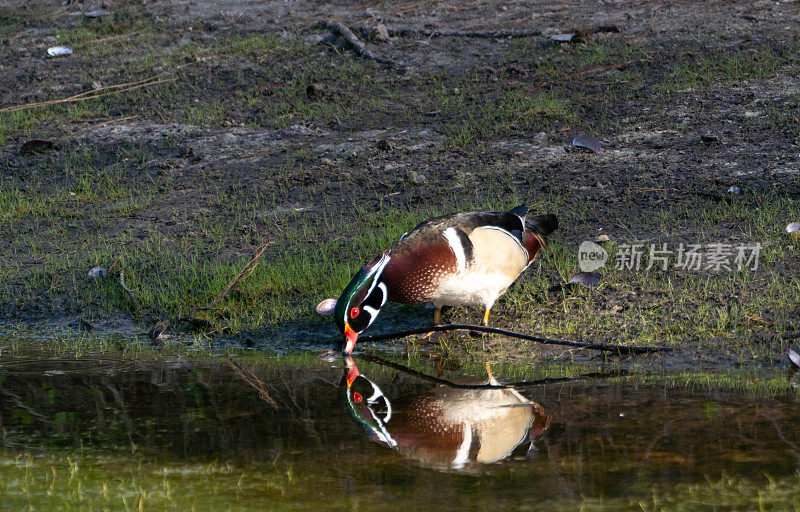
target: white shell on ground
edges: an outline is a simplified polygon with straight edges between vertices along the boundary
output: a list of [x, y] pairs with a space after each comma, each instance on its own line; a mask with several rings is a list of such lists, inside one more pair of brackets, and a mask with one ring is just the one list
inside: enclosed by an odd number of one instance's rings
[[336, 306], [337, 300], [332, 298], [327, 298], [320, 302], [316, 307], [316, 312], [321, 315], [325, 316], [329, 316], [333, 314]]
[[73, 52], [73, 50], [67, 47], [63, 46], [54, 46], [47, 49], [47, 54], [51, 57], [55, 57], [71, 55]]
[[800, 367], [800, 354], [799, 354], [794, 350], [790, 348], [787, 350], [787, 354], [790, 360], [795, 366]]
[[789, 224], [786, 226], [786, 231], [789, 235], [796, 236], [800, 236], [800, 223], [798, 222], [794, 222]]

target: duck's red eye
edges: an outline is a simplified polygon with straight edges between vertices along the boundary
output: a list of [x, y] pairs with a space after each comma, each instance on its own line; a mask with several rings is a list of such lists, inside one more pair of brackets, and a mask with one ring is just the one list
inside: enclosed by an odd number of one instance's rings
[[351, 318], [355, 318], [359, 315], [360, 311], [358, 307], [353, 307], [350, 312], [350, 316]]
[[354, 401], [360, 403], [363, 399], [362, 395], [359, 393], [358, 392], [354, 392], [353, 397]]

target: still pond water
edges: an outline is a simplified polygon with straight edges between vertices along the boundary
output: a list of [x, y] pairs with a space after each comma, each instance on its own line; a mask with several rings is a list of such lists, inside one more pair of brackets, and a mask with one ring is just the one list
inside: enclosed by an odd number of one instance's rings
[[0, 510], [703, 510], [800, 510], [800, 397], [789, 375], [777, 371], [723, 376], [673, 376], [643, 377], [595, 374], [586, 379], [534, 382], [507, 368], [492, 368], [498, 380], [517, 383], [512, 387], [491, 387], [485, 373], [470, 379], [416, 365], [417, 373], [372, 356], [324, 363], [313, 354], [280, 359], [246, 356], [232, 359], [103, 355], [60, 357], [2, 353], [0, 365]]

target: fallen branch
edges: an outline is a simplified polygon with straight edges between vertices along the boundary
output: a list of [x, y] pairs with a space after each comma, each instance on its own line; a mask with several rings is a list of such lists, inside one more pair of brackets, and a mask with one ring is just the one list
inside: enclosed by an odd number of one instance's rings
[[671, 351], [673, 349], [666, 347], [640, 347], [598, 343], [589, 343], [565, 340], [560, 340], [541, 337], [490, 327], [459, 324], [437, 325], [397, 332], [388, 334], [359, 337], [358, 342], [371, 342], [397, 339], [413, 335], [454, 330], [465, 330], [497, 334], [545, 344], [565, 346], [611, 352], [615, 352], [620, 355], [633, 354], [642, 354]]
[[157, 79], [161, 75], [157, 75], [143, 80], [133, 82], [111, 85], [87, 91], [62, 99], [42, 101], [0, 108], [0, 112], [10, 112], [32, 108], [58, 104], [85, 101], [113, 94], [131, 91], [143, 87], [174, 81], [176, 78], [167, 78]]
[[[413, 36], [434, 38], [435, 37], [454, 37], [477, 38], [499, 39], [510, 38], [525, 38], [543, 36], [541, 30], [533, 29], [469, 31], [461, 30], [434, 30], [418, 28], [404, 27], [386, 27], [387, 34], [392, 37], [402, 37]], [[591, 34], [601, 32], [620, 32], [619, 28], [611, 25], [600, 25], [600, 26], [581, 29], [578, 28], [566, 31], [575, 33], [576, 37], [585, 37]], [[361, 26], [356, 29], [363, 34], [375, 34], [375, 28], [371, 27]]]
[[269, 394], [262, 380], [257, 377], [252, 371], [246, 370], [237, 364], [231, 359], [231, 358], [227, 358], [227, 362], [239, 377], [259, 392], [259, 396], [275, 409], [279, 407], [277, 403]]
[[358, 55], [392, 67], [399, 67], [394, 61], [376, 55], [368, 49], [364, 43], [346, 26], [339, 22], [327, 20], [325, 21], [320, 21], [317, 26], [328, 30], [337, 35], [342, 37]]

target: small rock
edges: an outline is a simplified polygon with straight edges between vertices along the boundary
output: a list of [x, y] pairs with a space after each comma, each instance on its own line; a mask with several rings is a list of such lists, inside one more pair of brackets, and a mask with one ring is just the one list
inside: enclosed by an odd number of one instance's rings
[[800, 237], [800, 223], [796, 222], [795, 222], [788, 224], [786, 227], [786, 232], [791, 236], [797, 238], [795, 237]]
[[321, 164], [328, 166], [333, 165], [333, 160], [329, 158], [325, 157], [323, 157], [320, 161]]
[[726, 191], [729, 193], [735, 195], [737, 195], [741, 193], [741, 189], [737, 186], [732, 186]]
[[103, 278], [108, 275], [108, 270], [99, 266], [96, 266], [88, 271], [88, 277], [94, 279]]
[[90, 18], [98, 18], [102, 16], [106, 16], [111, 14], [111, 12], [110, 11], [102, 10], [94, 10], [96, 11], [91, 11], [84, 14], [85, 17]]
[[597, 237], [594, 240], [595, 243], [603, 243], [608, 242], [610, 241], [610, 237], [606, 234], [602, 234]]
[[425, 175], [420, 174], [413, 170], [409, 170], [406, 175], [409, 183], [416, 185], [423, 183], [426, 179]]
[[59, 57], [71, 55], [73, 52], [73, 50], [67, 47], [63, 46], [54, 46], [47, 49], [47, 55], [50, 57]]
[[375, 28], [374, 40], [381, 41], [385, 42], [391, 40], [387, 29], [384, 24], [378, 24]]
[[576, 34], [574, 33], [562, 33], [558, 34], [550, 35], [549, 38], [554, 41], [559, 42], [570, 42], [575, 38]]

